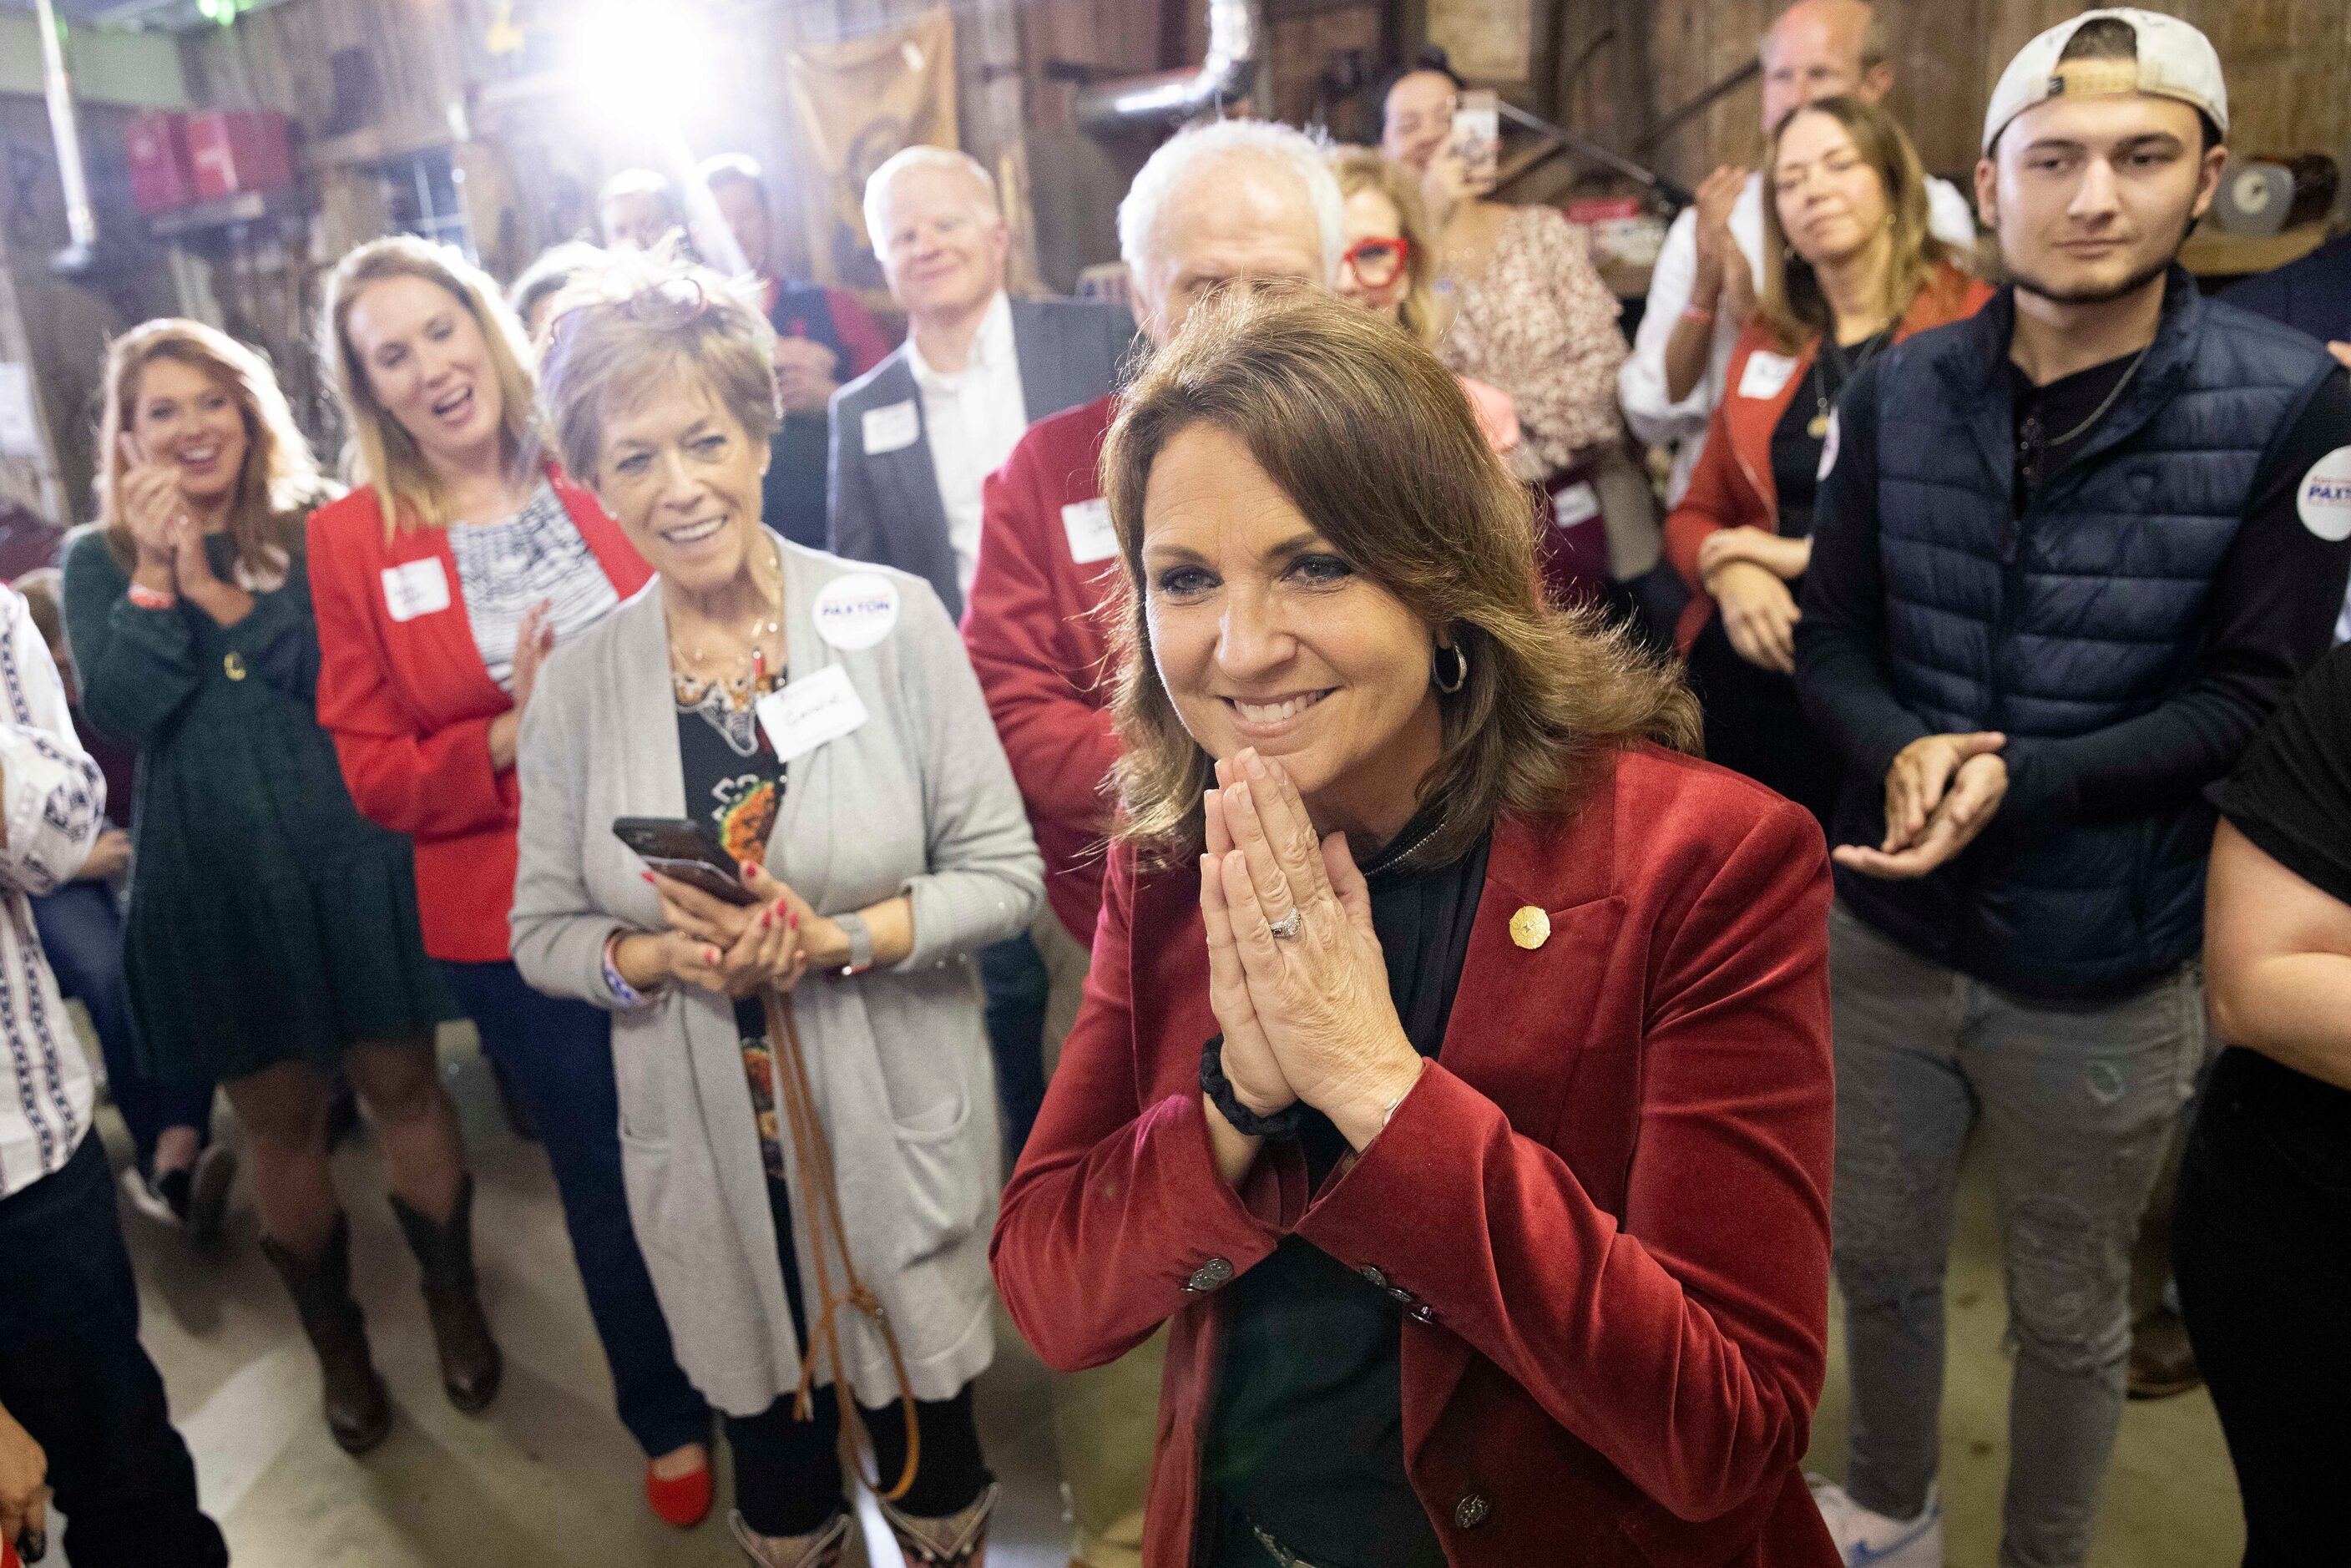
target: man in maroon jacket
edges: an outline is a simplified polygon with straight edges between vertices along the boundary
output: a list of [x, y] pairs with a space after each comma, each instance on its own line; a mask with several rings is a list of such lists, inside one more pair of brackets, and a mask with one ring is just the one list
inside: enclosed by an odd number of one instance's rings
[[[984, 488], [981, 545], [963, 632], [1047, 863], [1049, 910], [1030, 932], [1052, 977], [1045, 1036], [1048, 1074], [1077, 1012], [1102, 894], [1102, 852], [1109, 820], [1108, 774], [1117, 753], [1108, 706], [1112, 694], [1104, 602], [1115, 580], [1116, 548], [1097, 475], [1100, 446], [1117, 409], [1111, 395], [1035, 423]], [[1138, 173], [1118, 213], [1119, 237], [1140, 325], [1155, 344], [1171, 336], [1198, 298], [1220, 285], [1247, 279], [1331, 280], [1343, 246], [1343, 201], [1320, 150], [1299, 131], [1280, 125], [1232, 120], [1182, 133], [1160, 148]], [[1074, 1560], [1092, 1568], [1137, 1565], [1165, 1351], [1165, 1333], [1110, 1365], [1053, 1380], [1056, 1434], [1077, 1522]]]

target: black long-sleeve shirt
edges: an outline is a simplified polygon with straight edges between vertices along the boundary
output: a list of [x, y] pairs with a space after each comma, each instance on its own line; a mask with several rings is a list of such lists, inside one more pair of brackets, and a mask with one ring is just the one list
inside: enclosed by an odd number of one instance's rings
[[[2324, 538], [2303, 522], [2297, 506], [2304, 478], [2321, 458], [2351, 444], [2351, 381], [2339, 369], [2328, 377], [2259, 465], [2246, 517], [2215, 577], [2195, 678], [2150, 712], [2080, 736], [2062, 738], [2011, 737], [2003, 749], [2010, 784], [1999, 815], [2007, 834], [2076, 820], [2128, 816], [2176, 805], [2229, 772], [2269, 713], [2326, 646], [2351, 565], [2351, 545]], [[1810, 716], [1852, 766], [1881, 779], [1902, 747], [1935, 731], [1896, 696], [1885, 649], [1886, 601], [1878, 539], [1876, 385], [1881, 368], [1873, 362], [1855, 378], [1838, 405], [1838, 455], [1820, 487], [1797, 641], [1797, 681]], [[2097, 407], [2128, 362], [2117, 360], [2019, 396], [2019, 421], [2036, 410], [2044, 427], [2064, 432]], [[2051, 450], [2040, 472], [2054, 475], [2067, 454]], [[2016, 504], [2021, 514], [2030, 497], [2020, 474]]]

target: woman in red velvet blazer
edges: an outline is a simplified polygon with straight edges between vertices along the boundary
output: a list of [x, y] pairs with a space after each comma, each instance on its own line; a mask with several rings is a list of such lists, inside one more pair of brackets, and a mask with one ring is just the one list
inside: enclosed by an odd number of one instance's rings
[[1122, 808], [1084, 1008], [1003, 1203], [993, 1259], [1010, 1313], [1050, 1365], [1093, 1365], [1173, 1325], [1144, 1552], [1152, 1567], [1251, 1568], [1290, 1561], [1398, 1568], [1440, 1563], [1834, 1564], [1799, 1468], [1825, 1359], [1831, 1117], [1823, 837], [1802, 812], [1747, 781], [1673, 751], [1696, 739], [1689, 694], [1613, 634], [1543, 612], [1533, 588], [1521, 500], [1444, 368], [1388, 325], [1322, 295], [1272, 288], [1206, 301], [1125, 397], [1103, 464], [1130, 594], [1119, 704]]
[[320, 649], [318, 706], [356, 806], [379, 824], [413, 836], [423, 938], [551, 1161], [588, 1301], [614, 1376], [619, 1416], [648, 1455], [647, 1498], [655, 1513], [681, 1527], [697, 1522], [711, 1504], [710, 1414], [677, 1365], [622, 1193], [609, 1015], [575, 999], [543, 997], [524, 983], [509, 955], [508, 923], [517, 872], [516, 735], [538, 668], [559, 639], [580, 631], [643, 586], [651, 571], [594, 497], [533, 456], [545, 444], [519, 326], [486, 277], [452, 252], [406, 235], [371, 241], [346, 256], [329, 280], [321, 344], [351, 437], [352, 493], [311, 516], [307, 547]]

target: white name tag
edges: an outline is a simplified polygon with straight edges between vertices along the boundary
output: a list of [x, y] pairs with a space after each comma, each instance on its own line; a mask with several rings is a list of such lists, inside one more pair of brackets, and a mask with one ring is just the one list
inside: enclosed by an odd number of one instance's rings
[[862, 431], [864, 454], [869, 456], [880, 455], [904, 449], [914, 444], [920, 434], [919, 415], [914, 403], [911, 400], [866, 412], [862, 415]]
[[816, 597], [812, 612], [819, 634], [829, 645], [853, 653], [875, 646], [891, 632], [900, 613], [900, 600], [896, 583], [876, 572], [852, 572], [831, 581]]
[[1107, 559], [1118, 554], [1118, 542], [1105, 497], [1066, 504], [1061, 510], [1072, 561], [1081, 565]]
[[787, 763], [862, 727], [870, 716], [842, 665], [829, 665], [761, 697], [756, 706], [757, 715], [778, 758]]
[[1599, 515], [1602, 508], [1594, 488], [1590, 483], [1579, 481], [1560, 490], [1553, 497], [1554, 525], [1562, 528], [1574, 526]]
[[2298, 514], [2305, 528], [2319, 539], [2335, 543], [2351, 537], [2351, 447], [2339, 447], [2320, 459], [2306, 474], [2298, 493]]
[[446, 573], [438, 557], [429, 557], [381, 570], [381, 576], [388, 612], [394, 622], [402, 622], [449, 608], [452, 601]]
[[1777, 396], [1796, 371], [1796, 361], [1791, 357], [1759, 350], [1749, 356], [1740, 381], [1738, 396], [1750, 399], [1769, 399]]

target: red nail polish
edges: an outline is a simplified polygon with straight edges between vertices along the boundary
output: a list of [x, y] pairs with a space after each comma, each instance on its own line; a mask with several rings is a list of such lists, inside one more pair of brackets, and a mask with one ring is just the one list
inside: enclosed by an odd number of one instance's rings
[[796, 910], [788, 915], [788, 929], [796, 930], [799, 924]]
[[741, 862], [741, 873], [747, 880], [752, 877], [758, 869], [757, 863], [748, 860]]
[[774, 921], [774, 912], [771, 908], [762, 912], [759, 922], [760, 925], [763, 929], [772, 928]]
[[704, 951], [704, 961], [705, 965], [715, 966], [720, 960], [720, 953], [714, 947], [706, 947]]
[[649, 872], [640, 873], [643, 880], [649, 884], [655, 884], [655, 879], [654, 874]]

